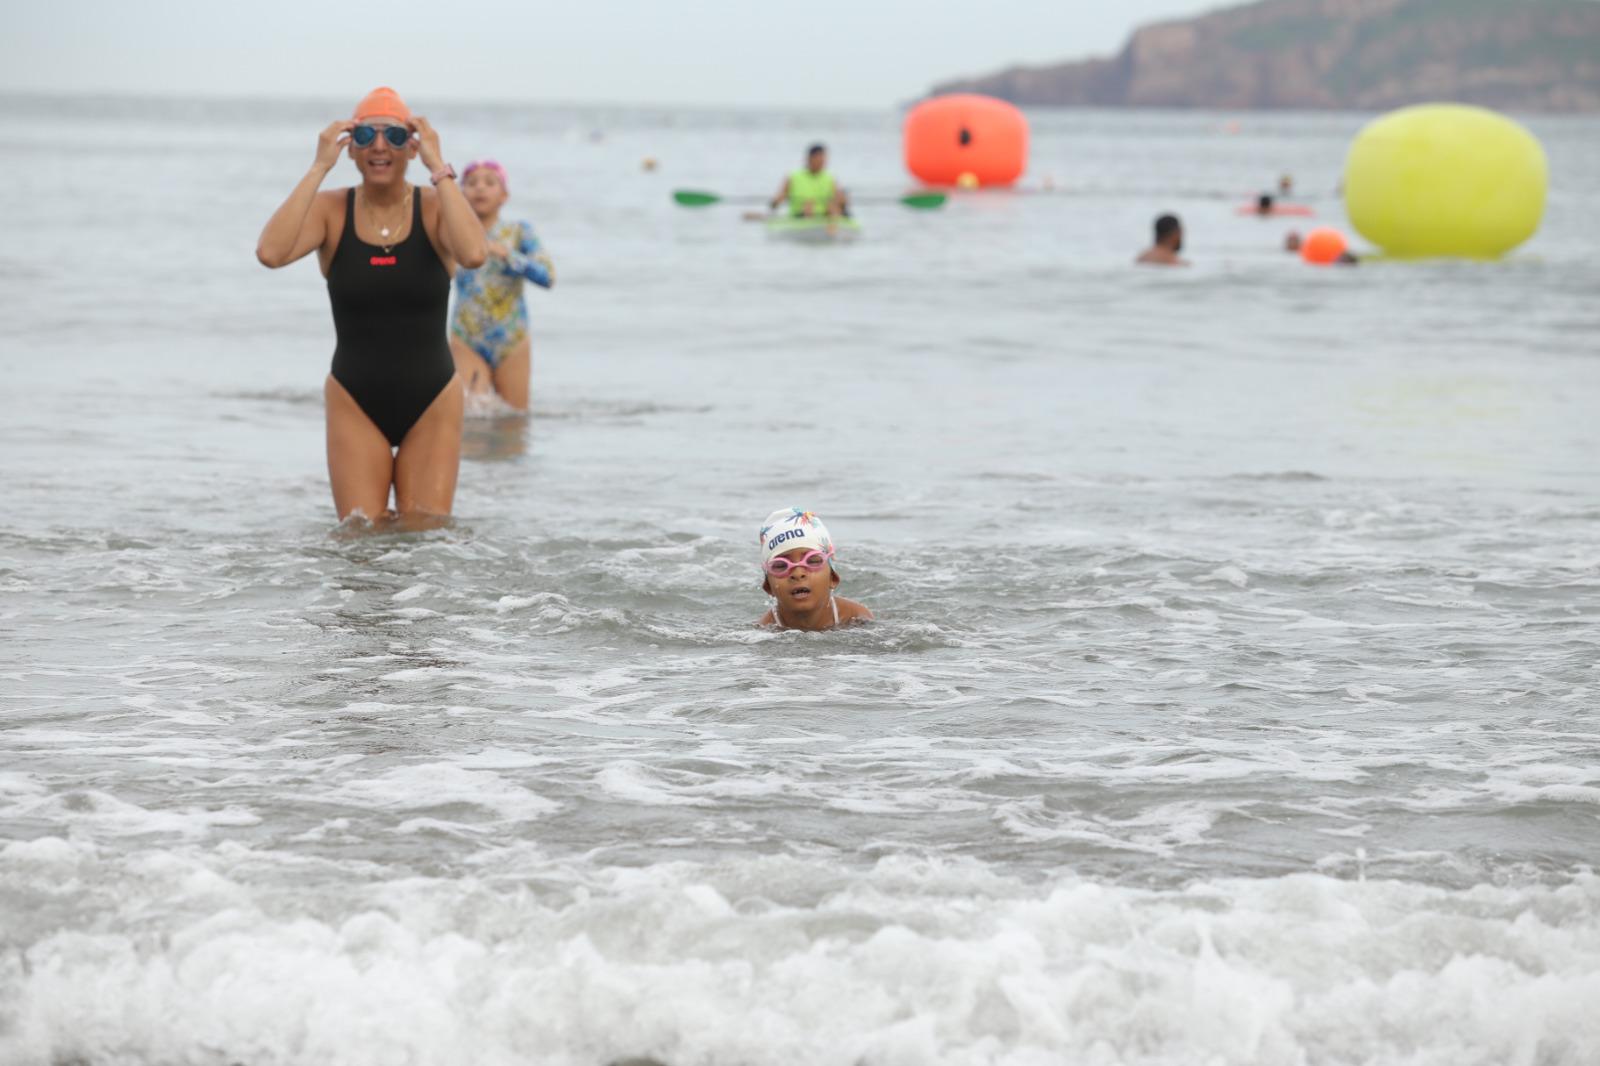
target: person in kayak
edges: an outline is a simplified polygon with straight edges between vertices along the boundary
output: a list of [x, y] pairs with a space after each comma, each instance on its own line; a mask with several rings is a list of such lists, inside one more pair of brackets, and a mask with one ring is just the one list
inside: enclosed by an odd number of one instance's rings
[[482, 268], [457, 271], [454, 282], [456, 302], [450, 325], [450, 346], [457, 370], [469, 394], [497, 393], [512, 408], [527, 410], [531, 367], [531, 345], [522, 283], [526, 280], [549, 290], [555, 283], [554, 268], [528, 221], [502, 221], [499, 212], [509, 196], [506, 169], [495, 160], [476, 160], [465, 166], [461, 181], [463, 193], [487, 233], [489, 260]]
[[818, 142], [808, 148], [805, 167], [796, 170], [789, 175], [768, 207], [774, 211], [787, 201], [790, 217], [849, 217], [848, 196], [827, 168], [827, 148]]
[[797, 507], [775, 510], [762, 525], [758, 537], [763, 557], [763, 591], [774, 599], [774, 605], [759, 621], [758, 626], [815, 631], [874, 619], [871, 611], [863, 605], [833, 594], [842, 580], [833, 566], [835, 547], [824, 524], [816, 515]]
[[1179, 256], [1183, 246], [1183, 226], [1176, 215], [1166, 214], [1159, 217], [1154, 224], [1154, 244], [1138, 256], [1136, 263], [1144, 265], [1185, 266], [1189, 264]]

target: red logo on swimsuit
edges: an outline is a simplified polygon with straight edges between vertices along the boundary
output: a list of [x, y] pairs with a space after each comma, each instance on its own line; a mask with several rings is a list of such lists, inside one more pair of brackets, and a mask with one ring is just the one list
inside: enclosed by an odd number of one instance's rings
[[368, 263], [373, 266], [387, 266], [396, 264], [396, 257], [392, 255], [387, 256], [371, 256]]

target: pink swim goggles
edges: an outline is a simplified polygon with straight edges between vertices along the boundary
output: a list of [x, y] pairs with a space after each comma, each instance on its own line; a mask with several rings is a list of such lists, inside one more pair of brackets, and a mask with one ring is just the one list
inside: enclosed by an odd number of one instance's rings
[[463, 183], [475, 170], [482, 169], [490, 170], [496, 173], [503, 187], [508, 190], [508, 179], [506, 169], [498, 161], [491, 159], [482, 159], [469, 162], [462, 172], [461, 177]]
[[830, 556], [822, 551], [813, 549], [796, 561], [778, 555], [764, 563], [765, 572], [774, 577], [783, 577], [796, 568], [813, 572], [819, 571], [829, 564]]

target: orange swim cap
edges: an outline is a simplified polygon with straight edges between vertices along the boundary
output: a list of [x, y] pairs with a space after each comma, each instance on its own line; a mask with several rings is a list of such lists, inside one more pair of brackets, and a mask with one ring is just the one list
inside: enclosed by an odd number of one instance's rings
[[390, 118], [398, 122], [408, 123], [412, 117], [409, 109], [396, 91], [388, 87], [378, 87], [366, 95], [357, 105], [352, 116], [357, 121], [380, 117]]

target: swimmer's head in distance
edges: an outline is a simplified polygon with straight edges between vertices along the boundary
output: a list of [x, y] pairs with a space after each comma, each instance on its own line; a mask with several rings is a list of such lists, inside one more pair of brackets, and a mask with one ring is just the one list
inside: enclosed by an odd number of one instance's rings
[[494, 173], [498, 178], [502, 187], [508, 189], [508, 176], [505, 167], [499, 162], [493, 159], [481, 159], [470, 161], [462, 172], [461, 179], [463, 183], [476, 171], [481, 169]]
[[1154, 227], [1155, 243], [1161, 244], [1175, 237], [1181, 246], [1182, 232], [1181, 220], [1175, 214], [1163, 214], [1155, 220]]

